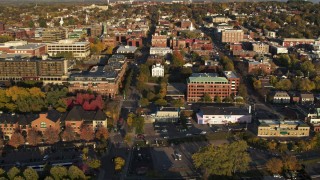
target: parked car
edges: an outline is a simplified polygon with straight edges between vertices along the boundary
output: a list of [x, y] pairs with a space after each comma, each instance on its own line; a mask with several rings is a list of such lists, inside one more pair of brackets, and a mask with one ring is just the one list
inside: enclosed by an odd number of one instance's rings
[[186, 136], [192, 136], [192, 134], [188, 134], [190, 133], [186, 134]]
[[165, 133], [169, 131], [167, 129], [163, 129], [163, 130], [161, 131]]
[[204, 135], [208, 132], [205, 131], [202, 131], [200, 134]]

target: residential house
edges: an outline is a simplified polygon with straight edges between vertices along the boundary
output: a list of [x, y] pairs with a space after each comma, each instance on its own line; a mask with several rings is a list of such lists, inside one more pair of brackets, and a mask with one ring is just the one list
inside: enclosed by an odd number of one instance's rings
[[82, 106], [76, 105], [70, 111], [65, 113], [63, 117], [61, 119], [62, 122], [64, 122], [65, 126], [71, 126], [76, 133], [80, 133], [81, 127], [84, 125], [88, 126], [94, 129], [95, 131], [99, 126], [107, 127], [107, 118], [105, 114], [101, 110], [97, 110], [89, 111], [84, 110]]
[[275, 91], [271, 93], [272, 101], [274, 103], [279, 104], [283, 104], [290, 103], [290, 97], [288, 93], [283, 91]]
[[36, 129], [41, 132], [44, 133], [44, 131], [48, 128], [59, 129], [60, 131], [60, 121], [61, 115], [58, 111], [54, 110], [50, 110], [46, 113], [43, 113], [39, 114], [39, 117], [31, 122], [31, 127]]
[[300, 103], [303, 103], [301, 104], [306, 103], [313, 103], [314, 101], [314, 95], [310, 93], [301, 93], [300, 96]]

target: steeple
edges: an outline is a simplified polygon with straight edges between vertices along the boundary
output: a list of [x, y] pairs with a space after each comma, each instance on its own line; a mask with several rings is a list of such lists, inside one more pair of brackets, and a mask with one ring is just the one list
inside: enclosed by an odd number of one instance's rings
[[88, 20], [89, 20], [88, 14], [86, 14], [85, 21], [86, 24], [88, 24]]
[[59, 24], [60, 22], [60, 26], [62, 26], [64, 24], [63, 17], [61, 17]]

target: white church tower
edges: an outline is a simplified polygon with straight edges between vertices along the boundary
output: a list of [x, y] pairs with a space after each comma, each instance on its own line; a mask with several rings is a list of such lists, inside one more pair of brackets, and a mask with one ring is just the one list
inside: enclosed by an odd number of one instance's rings
[[89, 19], [88, 14], [86, 14], [85, 21], [86, 24], [88, 24]]
[[61, 17], [59, 24], [60, 22], [60, 26], [62, 26], [64, 24], [63, 17]]

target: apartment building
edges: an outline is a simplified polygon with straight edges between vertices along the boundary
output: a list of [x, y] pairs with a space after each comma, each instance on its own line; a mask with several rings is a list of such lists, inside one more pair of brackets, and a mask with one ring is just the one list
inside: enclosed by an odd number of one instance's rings
[[243, 30], [231, 29], [226, 29], [221, 32], [221, 42], [226, 43], [238, 43], [242, 41], [243, 41], [244, 33], [244, 31]]
[[212, 100], [217, 96], [223, 99], [230, 96], [232, 94], [237, 94], [238, 87], [240, 79], [233, 73], [231, 72], [224, 72], [225, 77], [221, 76], [216, 75], [218, 74], [212, 73], [194, 73], [188, 78], [187, 83], [187, 101], [190, 102], [195, 102], [199, 101], [203, 98], [205, 94], [208, 94], [211, 98]]
[[305, 123], [301, 121], [297, 120], [278, 120], [269, 119], [265, 120], [259, 120], [258, 131], [258, 136], [263, 137], [302, 137], [309, 136], [310, 127]]
[[88, 42], [76, 42], [76, 40], [72, 39], [64, 39], [66, 40], [61, 40], [58, 42], [51, 43], [47, 45], [47, 51], [50, 56], [55, 56], [60, 53], [72, 53], [73, 57], [78, 58], [84, 58], [90, 55], [90, 43]]
[[89, 90], [102, 95], [108, 96], [113, 99], [118, 93], [119, 87], [123, 78], [127, 65], [125, 56], [121, 55], [114, 55], [108, 60], [108, 64], [105, 66], [96, 66], [92, 67], [89, 71], [83, 71], [85, 72], [71, 74], [69, 80], [69, 86], [68, 88], [69, 92], [85, 91]]
[[49, 83], [55, 83], [60, 84], [66, 81], [68, 77], [67, 64], [67, 60], [61, 59], [45, 59], [47, 58], [39, 59], [29, 59], [13, 58], [11, 59], [6, 59], [0, 60], [0, 81], [6, 81], [11, 80], [15, 81], [32, 80], [36, 80], [43, 81], [44, 84]]
[[66, 30], [61, 28], [46, 28], [42, 33], [42, 42], [55, 42], [66, 38]]

